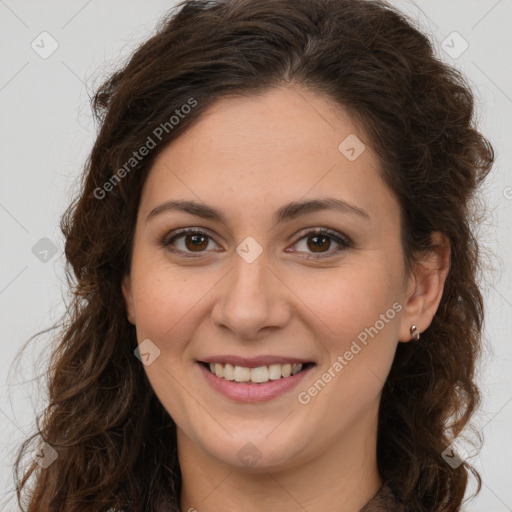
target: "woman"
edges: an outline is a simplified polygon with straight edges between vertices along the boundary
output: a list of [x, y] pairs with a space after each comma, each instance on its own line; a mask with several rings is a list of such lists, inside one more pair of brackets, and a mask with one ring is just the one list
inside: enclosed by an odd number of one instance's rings
[[474, 376], [479, 349], [484, 306], [476, 277], [480, 262], [470, 220], [476, 215], [471, 200], [493, 164], [493, 148], [474, 126], [472, 93], [461, 75], [435, 57], [428, 39], [386, 2], [353, 0], [185, 1], [98, 91], [92, 104], [101, 128], [85, 170], [82, 191], [61, 220], [75, 297], [50, 366], [49, 403], [39, 434], [44, 443], [17, 484], [20, 501], [31, 474], [35, 480], [27, 511], [74, 510], [191, 510], [426, 511], [460, 511], [470, 473], [480, 476], [451, 444], [468, 424], [480, 400]]

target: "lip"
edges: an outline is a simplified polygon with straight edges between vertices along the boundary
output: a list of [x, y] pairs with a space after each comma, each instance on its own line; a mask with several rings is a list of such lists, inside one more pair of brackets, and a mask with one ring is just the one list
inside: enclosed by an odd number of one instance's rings
[[230, 364], [234, 366], [241, 366], [251, 368], [255, 368], [261, 366], [267, 366], [273, 364], [305, 364], [314, 362], [310, 360], [295, 358], [286, 356], [264, 355], [252, 358], [229, 355], [218, 355], [216, 356], [206, 357], [198, 362], [203, 363], [211, 363]]
[[[268, 401], [280, 396], [296, 387], [301, 380], [306, 376], [315, 365], [313, 364], [308, 366], [303, 370], [292, 376], [264, 383], [250, 383], [252, 382], [237, 383], [218, 377], [210, 372], [210, 370], [201, 362], [197, 362], [199, 368], [207, 383], [217, 392], [225, 397], [234, 401], [247, 403]], [[288, 363], [292, 360], [287, 359]]]

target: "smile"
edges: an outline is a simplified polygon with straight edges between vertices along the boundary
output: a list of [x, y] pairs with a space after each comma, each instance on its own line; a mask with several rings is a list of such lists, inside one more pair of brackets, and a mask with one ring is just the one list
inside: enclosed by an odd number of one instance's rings
[[295, 363], [277, 364], [273, 364], [266, 366], [261, 366], [253, 368], [229, 364], [213, 363], [209, 363], [210, 372], [218, 377], [229, 381], [240, 382], [250, 382], [260, 384], [289, 377], [298, 373], [303, 370], [306, 364]]
[[198, 362], [197, 366], [207, 385], [214, 391], [235, 402], [263, 402], [275, 399], [292, 391], [306, 376], [315, 366], [315, 363], [275, 363], [249, 367], [228, 363], [224, 364], [219, 362]]

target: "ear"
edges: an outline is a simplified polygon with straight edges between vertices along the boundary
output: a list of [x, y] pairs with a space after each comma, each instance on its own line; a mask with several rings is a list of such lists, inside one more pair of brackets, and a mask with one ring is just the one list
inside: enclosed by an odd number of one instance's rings
[[418, 261], [415, 265], [411, 275], [408, 279], [407, 289], [404, 298], [404, 312], [401, 319], [399, 334], [399, 342], [409, 342], [412, 338], [410, 330], [411, 325], [415, 325], [420, 333], [424, 332], [430, 325], [439, 305], [450, 266], [450, 243], [446, 236], [439, 232], [435, 232], [431, 235], [433, 250]]
[[122, 292], [124, 297], [128, 320], [131, 324], [135, 325], [135, 318], [136, 318], [135, 314], [134, 301], [132, 291], [131, 276], [128, 274], [124, 276], [122, 283]]

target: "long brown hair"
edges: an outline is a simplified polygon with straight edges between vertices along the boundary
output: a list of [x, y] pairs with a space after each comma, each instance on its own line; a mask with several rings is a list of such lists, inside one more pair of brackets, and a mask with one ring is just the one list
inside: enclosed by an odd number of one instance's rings
[[[100, 131], [85, 165], [81, 190], [62, 218], [68, 281], [73, 294], [52, 351], [48, 377], [49, 403], [37, 432], [22, 444], [16, 463], [17, 500], [31, 512], [107, 510], [112, 507], [126, 511], [179, 510], [180, 477], [174, 422], [155, 395], [138, 358], [133, 355], [137, 344], [135, 328], [128, 322], [121, 289], [122, 277], [129, 271], [133, 235], [142, 186], [155, 157], [171, 141], [192, 125], [206, 108], [222, 97], [258, 94], [281, 85], [295, 85], [323, 95], [345, 108], [366, 134], [380, 160], [383, 176], [401, 205], [403, 255], [409, 270], [418, 255], [431, 250], [430, 232], [441, 231], [451, 243], [451, 265], [438, 311], [419, 343], [400, 343], [381, 397], [377, 451], [380, 476], [392, 484], [409, 510], [445, 512], [459, 511], [471, 472], [481, 485], [479, 474], [467, 461], [454, 469], [440, 456], [453, 437], [466, 428], [480, 400], [474, 369], [480, 352], [483, 304], [478, 282], [480, 260], [473, 222], [477, 217], [473, 197], [493, 165], [494, 149], [475, 127], [473, 93], [461, 73], [436, 57], [428, 39], [405, 15], [380, 0], [191, 0], [180, 3], [161, 21], [155, 34], [136, 49], [129, 59], [100, 86], [91, 102]], [[32, 460], [19, 476], [22, 457], [37, 440], [45, 440], [59, 455], [45, 470]], [[154, 145], [145, 156], [133, 157], [140, 147], [148, 146]]]

